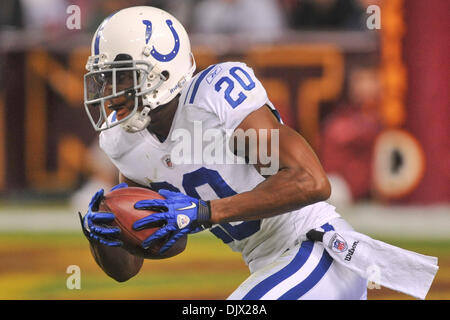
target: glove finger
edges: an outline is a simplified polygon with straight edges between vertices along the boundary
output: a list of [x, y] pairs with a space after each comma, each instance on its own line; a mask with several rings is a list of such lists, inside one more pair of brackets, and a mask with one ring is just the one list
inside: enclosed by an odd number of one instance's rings
[[[175, 192], [165, 189], [161, 189], [157, 192], [161, 195], [167, 199], [168, 199], [180, 196], [180, 194], [179, 192]], [[183, 195], [182, 193], [181, 195]]]
[[116, 227], [111, 227], [95, 225], [92, 225], [90, 228], [92, 233], [93, 233], [106, 236], [115, 236], [119, 235], [121, 231], [120, 228]]
[[137, 231], [148, 228], [156, 227], [160, 227], [161, 226], [165, 223], [167, 222], [167, 217], [165, 213], [155, 213], [153, 214], [138, 220], [133, 223], [132, 228]]
[[99, 223], [108, 223], [113, 222], [114, 218], [115, 220], [115, 216], [113, 213], [107, 212], [96, 212], [91, 214], [89, 218], [92, 222]]
[[167, 210], [167, 206], [168, 204], [166, 200], [158, 199], [154, 199], [150, 200], [142, 200], [135, 203], [134, 208], [137, 209], [143, 209], [145, 210], [152, 209], [156, 207], [161, 208], [161, 207], [166, 209], [164, 210]]
[[123, 245], [123, 242], [119, 240], [107, 239], [109, 238], [104, 237], [91, 233], [90, 236], [90, 238], [97, 242], [110, 247], [119, 247]]
[[110, 247], [119, 247], [123, 246], [123, 243], [120, 241], [116, 240], [116, 241], [107, 240], [102, 242], [101, 243]]
[[143, 241], [142, 245], [144, 249], [146, 249], [150, 247], [153, 241], [160, 239], [166, 236], [168, 233], [176, 230], [176, 228], [170, 225], [168, 225], [158, 230], [149, 237]]
[[113, 191], [118, 189], [127, 188], [128, 186], [128, 184], [126, 183], [121, 183], [113, 187], [110, 191]]
[[98, 201], [103, 197], [104, 193], [104, 189], [101, 189], [96, 192], [96, 193], [92, 198], [89, 204], [89, 208], [91, 209], [98, 206]]
[[168, 250], [182, 237], [188, 233], [188, 232], [187, 228], [176, 233], [165, 243], [162, 247], [159, 252], [159, 254], [162, 254]]

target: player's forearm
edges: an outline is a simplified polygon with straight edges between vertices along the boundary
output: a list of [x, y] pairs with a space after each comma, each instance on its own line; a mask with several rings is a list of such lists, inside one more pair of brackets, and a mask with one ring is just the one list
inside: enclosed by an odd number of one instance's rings
[[300, 208], [317, 202], [326, 200], [330, 195], [330, 186], [326, 176], [322, 175], [314, 176], [304, 170], [299, 169], [285, 168], [267, 179], [251, 191], [224, 198], [211, 201], [211, 222], [216, 223], [235, 221], [255, 220], [270, 217]]

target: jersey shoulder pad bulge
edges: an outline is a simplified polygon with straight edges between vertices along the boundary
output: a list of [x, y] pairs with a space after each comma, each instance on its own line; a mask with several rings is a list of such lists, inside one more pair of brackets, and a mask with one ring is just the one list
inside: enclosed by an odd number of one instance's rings
[[196, 75], [191, 82], [187, 93], [185, 97], [185, 104], [202, 109], [217, 116], [226, 129], [234, 129], [244, 120], [247, 115], [261, 107], [268, 102], [268, 99], [266, 91], [261, 83], [256, 77], [253, 70], [244, 63], [238, 62], [226, 62], [210, 66]]

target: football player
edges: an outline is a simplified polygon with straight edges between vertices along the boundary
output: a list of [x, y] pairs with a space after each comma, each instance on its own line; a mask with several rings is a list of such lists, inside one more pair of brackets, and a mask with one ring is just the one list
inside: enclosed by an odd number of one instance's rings
[[[187, 32], [175, 17], [160, 9], [142, 6], [123, 9], [105, 19], [94, 35], [85, 78], [85, 107], [94, 128], [100, 132], [100, 145], [120, 172], [120, 188], [131, 186], [142, 186], [158, 191], [166, 200], [144, 200], [136, 203], [135, 208], [142, 210], [161, 209], [159, 213], [152, 214], [134, 223], [133, 228], [137, 231], [158, 225], [162, 227], [141, 244], [146, 249], [156, 240], [167, 236], [167, 240], [160, 253], [167, 252], [176, 241], [185, 235], [208, 230], [234, 250], [240, 252], [251, 273], [250, 277], [230, 295], [228, 299], [367, 299], [367, 280], [332, 260], [321, 241], [308, 240], [305, 236], [312, 228], [324, 232], [335, 230], [353, 230], [326, 200], [330, 195], [330, 184], [318, 159], [309, 145], [301, 135], [284, 124], [262, 85], [250, 67], [240, 62], [226, 62], [212, 65], [193, 76], [196, 67]], [[272, 143], [270, 134], [254, 143], [247, 139], [243, 154], [233, 147], [236, 157], [248, 158], [251, 153], [257, 155], [256, 161], [227, 164], [187, 161], [183, 164], [172, 160], [173, 150], [180, 144], [174, 133], [185, 132], [195, 136], [195, 125], [200, 122], [204, 130], [213, 129], [234, 134], [222, 136], [225, 148], [229, 148], [236, 132], [263, 129], [277, 132], [277, 144]], [[119, 281], [124, 281], [138, 273], [143, 260], [126, 252], [118, 239], [119, 229], [108, 225], [114, 220], [114, 213], [96, 212], [104, 190], [99, 190], [92, 199], [87, 214], [80, 216], [84, 233], [89, 240], [96, 260], [109, 275]], [[262, 174], [268, 164], [260, 158], [261, 149], [268, 150], [277, 157], [279, 168], [273, 175]], [[192, 148], [192, 156], [204, 150]]]

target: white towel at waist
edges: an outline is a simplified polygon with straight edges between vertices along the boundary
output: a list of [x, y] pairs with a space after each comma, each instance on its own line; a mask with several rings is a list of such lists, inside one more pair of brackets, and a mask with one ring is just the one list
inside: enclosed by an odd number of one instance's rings
[[436, 257], [427, 256], [403, 249], [378, 240], [373, 239], [366, 235], [354, 231], [346, 230], [324, 232], [322, 240], [327, 251], [336, 262], [352, 270], [362, 277], [386, 287], [412, 296], [421, 299], [425, 299], [438, 269]]

